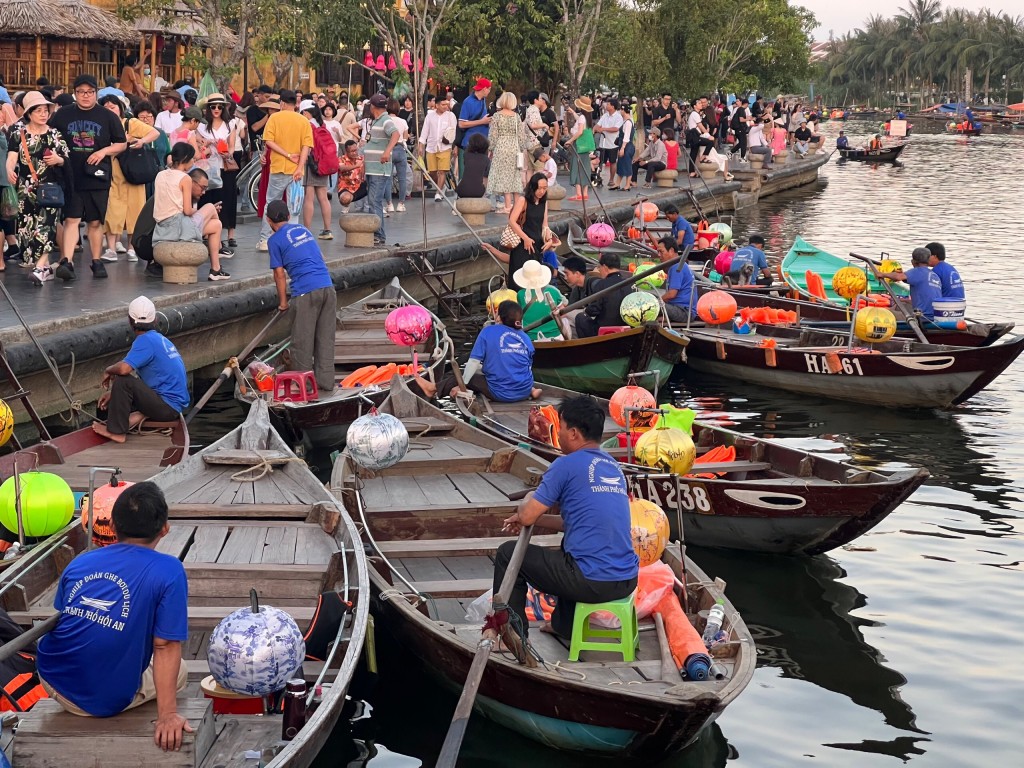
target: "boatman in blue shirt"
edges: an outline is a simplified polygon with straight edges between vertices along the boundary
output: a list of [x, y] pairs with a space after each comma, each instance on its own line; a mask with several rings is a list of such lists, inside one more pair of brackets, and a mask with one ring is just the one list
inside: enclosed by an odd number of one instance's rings
[[940, 278], [928, 265], [932, 255], [928, 248], [915, 248], [911, 256], [912, 268], [904, 272], [896, 271], [882, 274], [875, 272], [878, 276], [888, 279], [906, 282], [910, 287], [910, 300], [914, 310], [930, 320], [934, 318], [933, 301], [942, 297], [942, 286]]
[[840, 129], [839, 135], [836, 141], [836, 145], [837, 149], [845, 150], [849, 148], [849, 140], [844, 131]]
[[158, 421], [176, 421], [190, 402], [185, 365], [177, 349], [171, 341], [155, 330], [156, 310], [152, 300], [140, 295], [129, 304], [129, 322], [135, 334], [135, 339], [125, 359], [106, 368], [100, 384], [106, 392], [97, 401], [98, 409], [107, 411], [107, 422], [94, 421], [92, 428], [98, 434], [118, 443], [125, 443], [129, 429], [141, 424], [146, 418]]
[[[550, 624], [540, 627], [570, 641], [576, 602], [597, 603], [626, 598], [636, 589], [639, 563], [633, 547], [626, 481], [618, 462], [599, 447], [605, 424], [605, 413], [594, 399], [584, 394], [566, 398], [559, 407], [559, 444], [565, 454], [554, 461], [544, 475], [538, 488], [521, 502], [515, 514], [505, 520], [505, 530], [517, 535], [523, 524], [564, 532], [560, 550], [529, 544], [511, 595], [504, 596], [510, 609], [512, 625], [525, 639], [529, 629], [525, 611], [527, 584], [558, 599]], [[517, 543], [509, 540], [497, 548], [493, 585], [497, 594]]]
[[[192, 732], [187, 720], [176, 711], [176, 693], [187, 686], [187, 667], [182, 663], [181, 644], [188, 639], [186, 572], [177, 557], [155, 551], [158, 543], [169, 531], [167, 502], [160, 488], [151, 482], [140, 482], [123, 490], [112, 507], [112, 521], [118, 543], [81, 554], [70, 563], [61, 575], [53, 603], [60, 616], [54, 629], [42, 638], [38, 645], [37, 668], [43, 689], [66, 711], [84, 717], [109, 717], [156, 699], [155, 743], [164, 750], [180, 750], [183, 732]], [[69, 765], [76, 761], [69, 755]]]
[[[665, 290], [662, 296], [669, 320], [676, 323], [686, 323], [689, 318], [696, 317], [695, 305], [698, 297], [696, 293], [693, 274], [685, 260], [667, 268]], [[666, 236], [657, 243], [657, 250], [662, 263], [678, 257], [676, 240], [670, 236]]]
[[931, 257], [928, 263], [934, 274], [938, 275], [941, 285], [941, 298], [965, 299], [965, 290], [961, 277], [956, 269], [946, 261], [946, 252], [943, 244], [936, 242], [930, 242], [924, 247], [930, 252]]
[[681, 253], [688, 247], [692, 247], [695, 242], [695, 235], [691, 224], [679, 213], [678, 208], [674, 205], [667, 205], [664, 210], [665, 215], [671, 225], [671, 235], [677, 246], [677, 252]]
[[[288, 205], [282, 200], [274, 200], [267, 207], [267, 218], [273, 234], [268, 238], [269, 260], [273, 273], [279, 301], [278, 311], [287, 312], [290, 306], [294, 309], [290, 342], [291, 368], [297, 371], [313, 371], [319, 389], [329, 394], [335, 387], [334, 349], [337, 318], [337, 295], [332, 279], [314, 235], [303, 226], [289, 223]], [[288, 298], [288, 280], [291, 284], [291, 299]]]
[[754, 234], [749, 237], [747, 245], [737, 249], [731, 263], [729, 275], [732, 279], [737, 279], [743, 266], [748, 265], [752, 266], [757, 285], [772, 285], [772, 277], [763, 248], [765, 243], [764, 238], [758, 234]]

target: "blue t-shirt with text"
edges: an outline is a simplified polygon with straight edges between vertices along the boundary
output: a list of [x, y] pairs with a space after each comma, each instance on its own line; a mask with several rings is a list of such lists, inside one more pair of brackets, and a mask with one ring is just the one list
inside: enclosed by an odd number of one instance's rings
[[177, 558], [139, 545], [120, 543], [79, 555], [62, 573], [53, 605], [61, 615], [55, 628], [41, 640], [38, 647], [37, 666], [40, 677], [71, 702], [95, 717], [108, 717], [123, 711], [132, 701], [140, 686], [142, 674], [152, 661], [154, 636], [170, 641], [182, 642], [188, 639], [187, 614], [188, 587], [184, 568]]
[[766, 256], [763, 251], [753, 246], [748, 245], [736, 250], [730, 268], [730, 272], [737, 272], [744, 266], [749, 264], [754, 266], [754, 273], [753, 277], [756, 278], [761, 274], [761, 270], [768, 268]]
[[284, 225], [268, 239], [269, 259], [271, 269], [284, 268], [291, 282], [291, 294], [293, 298], [323, 288], [333, 287], [333, 282], [320, 249], [312, 233], [301, 225], [288, 223]]
[[589, 580], [606, 582], [626, 580], [637, 576], [639, 564], [633, 545], [629, 504], [626, 482], [619, 463], [601, 449], [580, 449], [556, 459], [545, 473], [534, 496], [537, 501], [549, 507], [557, 504], [564, 523], [563, 549], [574, 558], [582, 574]]
[[180, 412], [184, 411], [190, 402], [186, 370], [180, 354], [172, 342], [154, 329], [137, 336], [124, 360], [138, 373], [139, 378], [160, 396], [168, 406]]
[[529, 337], [524, 331], [499, 324], [485, 326], [478, 335], [470, 354], [470, 358], [480, 360], [487, 385], [495, 399], [504, 402], [514, 402], [524, 400], [529, 397], [533, 387], [532, 362], [534, 354], [534, 347]]
[[665, 287], [668, 290], [676, 290], [677, 294], [666, 302], [671, 305], [689, 308], [692, 316], [696, 316], [691, 300], [695, 305], [697, 297], [693, 289], [694, 283], [694, 277], [692, 271], [685, 262], [681, 262], [668, 269]]
[[941, 298], [965, 299], [965, 292], [963, 282], [957, 270], [946, 261], [939, 261], [935, 266], [931, 268], [933, 273], [939, 277], [941, 288]]
[[933, 301], [942, 297], [942, 286], [939, 276], [930, 268], [926, 266], [919, 266], [905, 271], [906, 280], [910, 287], [911, 295], [911, 302], [914, 309], [919, 311], [929, 319], [933, 318]]
[[[477, 98], [474, 94], [470, 94], [462, 104], [459, 115], [459, 120], [472, 121], [483, 119], [487, 114], [487, 106], [485, 101]], [[464, 149], [467, 147], [471, 136], [475, 134], [481, 134], [486, 138], [489, 133], [489, 125], [479, 125], [464, 130], [462, 141], [460, 146]]]
[[[677, 244], [677, 248], [680, 255], [687, 246], [693, 246], [695, 242], [695, 235], [691, 224], [680, 214], [672, 224], [671, 231], [671, 235], [673, 239]], [[682, 243], [680, 243], [678, 238], [679, 232], [685, 232]]]

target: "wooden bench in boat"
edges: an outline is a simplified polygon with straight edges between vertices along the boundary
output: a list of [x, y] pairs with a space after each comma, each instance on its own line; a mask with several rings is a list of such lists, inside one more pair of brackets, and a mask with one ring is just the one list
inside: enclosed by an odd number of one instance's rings
[[[210, 674], [208, 659], [188, 659], [181, 662], [186, 665], [189, 682], [199, 682]], [[303, 661], [302, 668], [303, 674], [307, 682], [314, 682], [323, 670], [324, 665], [323, 661], [312, 661], [308, 660]], [[337, 669], [331, 667], [323, 678], [328, 682], [333, 682], [337, 674]]]
[[[230, 613], [248, 605], [248, 599], [227, 604], [204, 606], [188, 605], [188, 626], [190, 630], [213, 630], [221, 620]], [[46, 605], [34, 605], [27, 610], [10, 612], [9, 616], [14, 622], [24, 626], [30, 626], [37, 621], [47, 620], [55, 613], [52, 602]], [[296, 622], [301, 628], [305, 628], [312, 619], [315, 611], [317, 594], [311, 594], [302, 606], [281, 606]], [[221, 603], [228, 602], [223, 597]]]
[[187, 720], [195, 733], [184, 733], [180, 751], [164, 751], [154, 744], [154, 721], [157, 715], [156, 701], [151, 702], [109, 718], [82, 717], [64, 712], [54, 700], [42, 699], [28, 712], [19, 714], [20, 723], [14, 745], [13, 762], [21, 768], [56, 768], [69, 765], [85, 768], [134, 768], [141, 765], [160, 767], [198, 768], [206, 757], [217, 737], [211, 700], [187, 697], [180, 694], [177, 703], [178, 712]]
[[[397, 540], [376, 542], [382, 553], [390, 557], [400, 558], [467, 556], [493, 556], [500, 545], [513, 539], [506, 537], [482, 537], [478, 538]], [[552, 534], [548, 535], [533, 535], [529, 543], [543, 547], [557, 547], [561, 542], [562, 534]]]
[[492, 588], [494, 579], [488, 578], [481, 579], [465, 579], [434, 581], [424, 581], [412, 582], [412, 585], [418, 592], [428, 594], [434, 597], [475, 598]]

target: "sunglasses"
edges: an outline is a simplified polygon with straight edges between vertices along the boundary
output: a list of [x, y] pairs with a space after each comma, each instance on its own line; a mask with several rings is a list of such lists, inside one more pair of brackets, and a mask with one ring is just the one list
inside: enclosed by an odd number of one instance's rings
[[211, 112], [212, 111], [223, 111], [223, 107], [219, 105], [210, 105]]

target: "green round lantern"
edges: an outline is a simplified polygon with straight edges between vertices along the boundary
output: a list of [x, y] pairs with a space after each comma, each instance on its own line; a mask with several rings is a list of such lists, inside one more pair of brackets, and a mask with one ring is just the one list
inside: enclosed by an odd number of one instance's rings
[[[74, 513], [74, 494], [66, 481], [58, 475], [45, 472], [25, 472], [20, 475], [22, 521], [25, 535], [31, 537], [46, 537], [58, 531], [69, 523]], [[11, 532], [18, 532], [18, 522], [15, 500], [15, 480], [12, 475], [0, 487], [0, 523]]]

